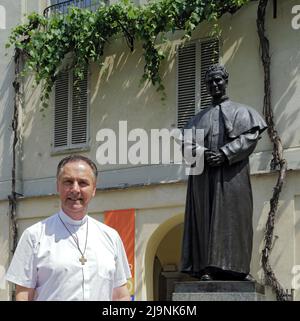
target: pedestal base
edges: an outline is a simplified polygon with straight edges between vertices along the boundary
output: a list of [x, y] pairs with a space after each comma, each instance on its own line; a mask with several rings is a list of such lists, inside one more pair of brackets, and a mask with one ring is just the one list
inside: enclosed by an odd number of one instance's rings
[[179, 282], [175, 284], [175, 289], [171, 299], [174, 301], [264, 301], [266, 300], [264, 287], [256, 282], [246, 281], [192, 281], [194, 282], [188, 281], [190, 282]]

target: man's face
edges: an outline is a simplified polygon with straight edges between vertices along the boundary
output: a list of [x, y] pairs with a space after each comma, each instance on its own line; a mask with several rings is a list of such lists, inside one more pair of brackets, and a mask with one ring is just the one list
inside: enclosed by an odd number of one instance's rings
[[88, 205], [90, 201], [95, 195], [96, 187], [95, 177], [91, 168], [86, 162], [82, 161], [76, 161], [65, 164], [61, 170], [57, 179], [57, 190], [60, 197], [62, 210], [73, 219], [81, 219], [86, 213]]
[[220, 98], [226, 94], [226, 90], [227, 82], [223, 77], [223, 76], [222, 72], [218, 71], [216, 71], [210, 73], [207, 78], [206, 81], [207, 88], [209, 92], [213, 98]]

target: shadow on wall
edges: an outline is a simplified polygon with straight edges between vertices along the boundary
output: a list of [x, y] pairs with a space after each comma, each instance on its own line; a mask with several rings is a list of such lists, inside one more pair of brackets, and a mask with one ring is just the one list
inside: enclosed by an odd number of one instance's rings
[[[106, 49], [103, 64], [100, 71], [96, 65], [90, 69], [94, 71], [91, 76], [91, 104], [93, 107], [101, 110], [101, 112], [94, 111], [100, 115], [97, 125], [100, 130], [107, 121], [112, 121], [111, 118], [115, 117], [117, 109], [118, 120], [129, 120], [129, 127], [139, 129], [141, 122], [145, 122], [145, 115], [147, 115], [147, 125], [150, 128], [159, 128], [157, 113], [159, 109], [164, 109], [164, 113], [169, 113], [168, 106], [161, 101], [162, 94], [156, 91], [157, 87], [152, 85], [149, 81], [142, 82], [142, 78], [145, 64], [141, 44], [137, 43], [136, 48], [132, 53], [126, 47], [125, 40], [119, 39]], [[168, 83], [166, 80], [173, 71], [175, 60], [175, 44], [170, 44], [165, 47], [167, 54], [167, 61], [162, 63], [161, 70], [161, 76], [166, 87], [166, 91], [168, 91]], [[173, 98], [174, 92], [170, 93], [167, 92], [167, 99]], [[174, 115], [173, 124], [176, 120], [176, 115]]]
[[[300, 146], [299, 131], [298, 121], [300, 116], [300, 108], [296, 108], [295, 104], [299, 105], [299, 88], [300, 54], [297, 45], [296, 33], [291, 30], [290, 25], [286, 25], [288, 20], [283, 19], [288, 14], [287, 9], [276, 19], [273, 19], [272, 8], [269, 8], [266, 14], [266, 33], [270, 43], [271, 69], [271, 102], [274, 113], [274, 123], [280, 137], [285, 148]], [[235, 21], [240, 22], [241, 28], [236, 28], [229, 23], [225, 25], [223, 32], [226, 37], [222, 39], [225, 47], [232, 53], [226, 62], [226, 66], [229, 72], [229, 92], [234, 91], [234, 96], [232, 99], [252, 106], [262, 114], [263, 110], [264, 88], [264, 72], [261, 57], [260, 47], [256, 24], [256, 16], [257, 4], [252, 3], [236, 13], [236, 15], [242, 14]], [[272, 146], [266, 132], [257, 146], [256, 151], [268, 150], [272, 151]], [[245, 17], [242, 12], [250, 7], [252, 14], [248, 19], [249, 23], [241, 23]], [[249, 32], [245, 32], [245, 25], [250, 26]], [[234, 88], [240, 88], [240, 90], [233, 91]], [[245, 57], [248, 52], [251, 53]], [[253, 45], [253, 41], [257, 42]]]

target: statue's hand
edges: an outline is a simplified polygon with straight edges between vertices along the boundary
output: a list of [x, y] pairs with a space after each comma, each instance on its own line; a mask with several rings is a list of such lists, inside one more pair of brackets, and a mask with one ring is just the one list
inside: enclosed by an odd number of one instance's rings
[[225, 162], [226, 158], [225, 154], [222, 152], [215, 152], [207, 150], [206, 152], [205, 150], [205, 159], [209, 166], [213, 167], [215, 166], [219, 166], [223, 164]]

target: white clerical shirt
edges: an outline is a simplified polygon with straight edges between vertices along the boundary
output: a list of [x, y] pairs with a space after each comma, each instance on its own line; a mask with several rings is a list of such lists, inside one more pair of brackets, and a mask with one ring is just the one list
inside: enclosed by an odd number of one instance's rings
[[[79, 221], [74, 220], [61, 211], [44, 220], [33, 225], [25, 230], [21, 237], [6, 276], [7, 280], [22, 286], [36, 289], [34, 300], [40, 301], [51, 300], [111, 300], [113, 288], [124, 285], [131, 276], [130, 270], [123, 244], [117, 232], [106, 225], [88, 216]], [[83, 253], [86, 244], [84, 255], [87, 261], [83, 264], [79, 260], [82, 256], [73, 238], [78, 239], [80, 249]], [[73, 233], [73, 237], [68, 232]]]

